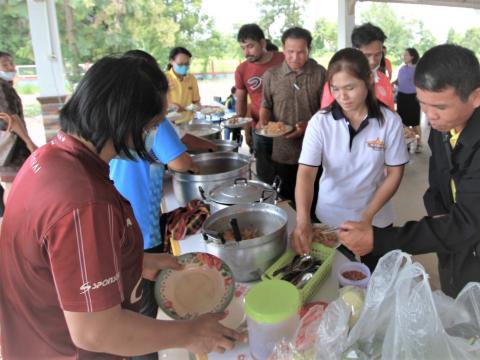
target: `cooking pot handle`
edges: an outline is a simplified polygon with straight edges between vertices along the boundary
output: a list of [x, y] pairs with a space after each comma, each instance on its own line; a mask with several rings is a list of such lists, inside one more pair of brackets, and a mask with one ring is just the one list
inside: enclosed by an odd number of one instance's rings
[[273, 189], [275, 189], [276, 192], [277, 190], [277, 195], [280, 191], [280, 190], [282, 183], [282, 179], [278, 176], [280, 175], [276, 175], [274, 178], [272, 185]]
[[240, 178], [238, 178], [234, 180], [234, 185], [238, 185], [239, 182], [243, 182], [245, 185], [249, 182], [248, 181], [246, 178], [242, 177]]
[[201, 196], [203, 200], [207, 201], [207, 197], [205, 195], [205, 191], [202, 186], [199, 186], [198, 188]]
[[269, 197], [276, 193], [276, 190], [274, 189], [263, 189], [261, 195], [259, 202], [261, 203], [263, 202]]

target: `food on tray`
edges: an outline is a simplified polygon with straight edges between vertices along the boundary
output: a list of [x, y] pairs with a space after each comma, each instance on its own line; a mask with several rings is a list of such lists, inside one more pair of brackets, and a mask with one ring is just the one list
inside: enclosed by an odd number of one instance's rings
[[192, 103], [192, 104], [189, 105], [184, 108], [188, 111], [193, 111], [191, 112], [199, 110], [200, 106]]
[[331, 231], [329, 232], [325, 232], [325, 229], [321, 227], [313, 227], [313, 237], [312, 241], [315, 242], [320, 243], [331, 248], [336, 247], [338, 241], [336, 233]]
[[205, 106], [207, 107], [203, 107], [200, 111], [203, 115], [215, 115], [220, 116], [224, 115], [224, 111], [222, 108], [218, 107], [211, 107]]
[[403, 131], [404, 129], [404, 137], [407, 138], [416, 138], [416, 134], [414, 130], [412, 128], [404, 126]]
[[267, 135], [275, 135], [287, 133], [288, 129], [285, 123], [281, 122], [268, 122], [266, 126], [263, 127], [263, 129]]
[[343, 277], [349, 280], [356, 281], [362, 280], [366, 278], [367, 276], [367, 275], [359, 271], [355, 270], [349, 270], [351, 271], [346, 271], [341, 274]]
[[235, 125], [239, 123], [241, 118], [232, 118], [228, 120], [228, 124], [231, 125]]
[[[258, 229], [257, 229], [252, 226], [247, 226], [241, 229], [240, 228], [241, 238], [243, 240], [249, 240], [260, 236]], [[233, 230], [229, 229], [230, 230], [226, 230], [223, 234], [223, 238], [227, 241], [232, 241], [236, 240], [234, 235]]]

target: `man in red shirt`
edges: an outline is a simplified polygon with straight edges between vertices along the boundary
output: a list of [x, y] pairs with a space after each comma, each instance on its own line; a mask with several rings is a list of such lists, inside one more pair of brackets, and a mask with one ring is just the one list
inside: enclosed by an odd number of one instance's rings
[[[390, 82], [387, 76], [382, 72], [379, 69], [383, 54], [383, 44], [387, 37], [382, 30], [382, 29], [370, 23], [367, 23], [360, 26], [355, 27], [351, 35], [351, 41], [353, 46], [363, 52], [368, 60], [373, 76], [375, 84], [374, 88], [377, 99], [386, 105], [393, 111], [395, 111], [393, 92]], [[332, 103], [334, 99], [330, 92], [329, 85], [330, 84], [326, 83], [324, 89], [321, 105], [323, 109]]]
[[120, 152], [133, 159], [132, 149], [142, 159], [152, 160], [145, 147], [144, 133], [164, 119], [168, 84], [164, 74], [141, 59], [125, 58], [104, 58], [91, 67], [60, 114], [61, 130], [56, 137], [29, 157], [15, 179], [5, 213], [0, 241], [0, 304], [1, 350], [3, 359], [113, 359], [145, 354], [171, 347], [184, 347], [194, 352], [222, 351], [233, 347], [233, 339], [241, 339], [241, 335], [217, 323], [225, 314], [208, 314], [191, 321], [161, 321], [137, 314], [142, 298], [142, 278], [154, 279], [161, 268], [180, 268], [174, 257], [163, 254], [143, 254], [142, 236], [130, 205], [116, 190], [109, 178], [108, 162]]
[[[275, 51], [271, 52], [266, 50], [266, 42], [264, 34], [260, 27], [255, 24], [246, 24], [241, 27], [237, 35], [237, 39], [244, 54], [246, 60], [239, 65], [235, 72], [235, 83], [237, 99], [236, 108], [236, 112], [238, 116], [242, 117], [246, 116], [247, 110], [247, 95], [251, 100], [251, 115], [253, 119], [253, 129], [257, 126], [262, 99], [263, 81], [263, 74], [270, 68], [282, 63], [284, 59], [284, 54]], [[259, 179], [268, 183], [272, 183], [275, 174], [271, 160], [272, 148], [272, 139], [259, 136], [249, 128], [245, 129], [248, 144], [249, 143], [247, 132], [252, 131], [253, 141], [253, 146], [257, 160], [257, 175]]]

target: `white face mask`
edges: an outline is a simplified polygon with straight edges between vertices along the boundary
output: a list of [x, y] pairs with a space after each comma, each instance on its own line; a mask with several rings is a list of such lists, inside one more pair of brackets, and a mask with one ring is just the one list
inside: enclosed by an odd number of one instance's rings
[[[156, 127], [147, 131], [145, 134], [144, 142], [146, 151], [152, 155], [156, 158], [152, 152], [151, 150], [152, 150], [157, 132], [157, 127]], [[123, 152], [121, 152], [115, 157], [121, 159], [130, 160]], [[135, 159], [140, 160], [140, 158], [137, 153], [134, 149], [129, 149], [131, 154], [133, 155]]]
[[13, 81], [16, 75], [16, 71], [10, 72], [0, 71], [0, 78], [6, 81]]

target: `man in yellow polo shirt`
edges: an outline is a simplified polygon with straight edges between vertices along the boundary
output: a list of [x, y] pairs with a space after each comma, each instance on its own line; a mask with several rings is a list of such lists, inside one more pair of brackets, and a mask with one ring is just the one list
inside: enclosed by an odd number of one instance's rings
[[178, 112], [182, 113], [185, 117], [179, 121], [181, 122], [191, 120], [193, 117], [192, 109], [187, 109], [191, 104], [200, 105], [200, 97], [197, 80], [193, 75], [188, 73], [192, 55], [185, 47], [175, 47], [170, 51], [166, 74], [169, 83], [168, 100], [169, 106], [175, 106]]

